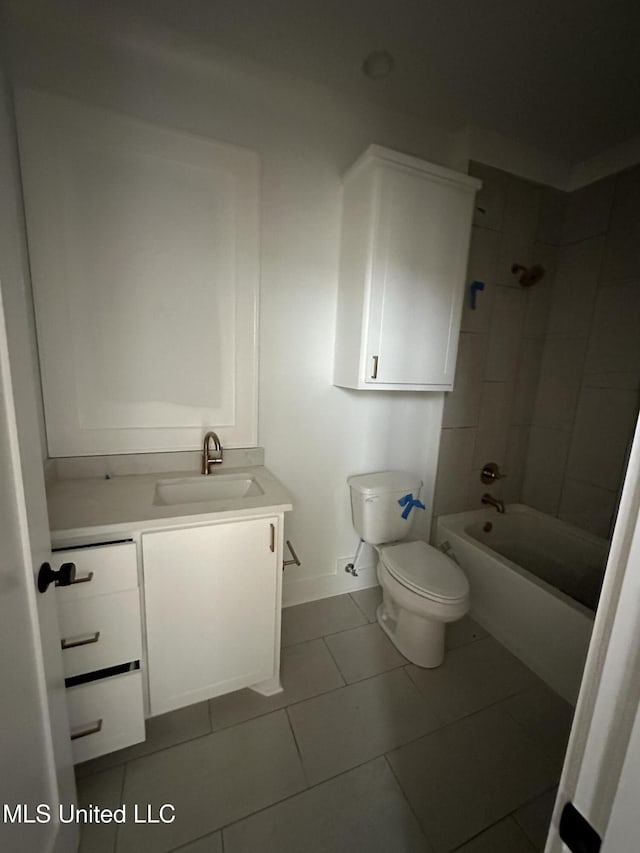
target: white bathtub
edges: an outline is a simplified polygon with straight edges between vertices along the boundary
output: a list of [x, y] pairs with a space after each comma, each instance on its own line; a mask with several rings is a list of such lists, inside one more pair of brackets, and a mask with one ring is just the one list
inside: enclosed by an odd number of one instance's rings
[[438, 517], [436, 529], [436, 545], [448, 542], [469, 580], [471, 591], [471, 615], [485, 628], [543, 679], [553, 689], [572, 703], [576, 701], [608, 551], [607, 541], [523, 505], [507, 505], [505, 515], [492, 508]]

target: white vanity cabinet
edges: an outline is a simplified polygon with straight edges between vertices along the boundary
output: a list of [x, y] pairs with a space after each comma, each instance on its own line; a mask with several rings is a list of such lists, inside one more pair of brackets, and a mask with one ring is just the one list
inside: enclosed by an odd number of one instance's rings
[[142, 541], [150, 712], [152, 716], [261, 682], [268, 682], [265, 692], [278, 690], [281, 603], [282, 515], [268, 515], [185, 528], [143, 533]]
[[136, 546], [133, 541], [56, 551], [56, 563], [73, 562], [76, 567], [76, 577], [71, 585], [55, 587], [61, 635], [60, 642], [65, 678], [73, 758], [76, 763], [140, 742], [145, 739], [143, 685], [140, 663], [142, 655], [141, 619]]
[[[74, 584], [56, 588], [74, 758], [77, 763], [145, 739], [145, 719], [248, 686], [265, 696], [280, 692], [280, 636], [284, 516], [293, 507], [288, 492], [262, 464], [235, 468], [231, 477], [190, 475], [180, 472], [58, 480], [50, 486], [48, 497], [56, 566], [69, 561], [77, 564]], [[157, 503], [158, 486], [165, 490], [172, 475], [183, 502]], [[252, 486], [240, 495], [219, 493], [241, 481]], [[209, 500], [199, 500], [195, 485], [209, 488]]]
[[345, 175], [344, 184], [334, 378], [334, 385], [363, 390], [448, 391], [453, 385], [474, 200], [480, 182], [468, 176], [377, 146], [371, 146]]

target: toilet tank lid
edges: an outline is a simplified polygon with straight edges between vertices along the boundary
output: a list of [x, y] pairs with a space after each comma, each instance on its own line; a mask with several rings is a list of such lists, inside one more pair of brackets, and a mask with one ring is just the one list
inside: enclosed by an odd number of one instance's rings
[[385, 471], [351, 476], [346, 480], [349, 487], [364, 494], [377, 494], [391, 492], [416, 492], [422, 487], [422, 482], [415, 474], [399, 471]]

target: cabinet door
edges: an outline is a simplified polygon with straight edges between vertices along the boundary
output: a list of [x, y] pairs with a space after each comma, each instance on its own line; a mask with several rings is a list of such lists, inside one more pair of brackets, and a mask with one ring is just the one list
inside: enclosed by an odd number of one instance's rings
[[450, 182], [399, 169], [381, 168], [379, 213], [374, 253], [371, 300], [367, 335], [365, 381], [372, 384], [419, 385], [451, 385], [453, 380], [474, 194]]
[[266, 680], [274, 675], [276, 629], [280, 611], [277, 599], [278, 518], [272, 517], [145, 534], [143, 540], [144, 581], [151, 716], [159, 714]]

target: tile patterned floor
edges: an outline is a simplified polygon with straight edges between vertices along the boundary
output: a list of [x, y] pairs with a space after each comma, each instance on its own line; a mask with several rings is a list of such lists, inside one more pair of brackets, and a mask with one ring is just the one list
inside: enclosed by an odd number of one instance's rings
[[355, 849], [401, 853], [528, 853], [542, 852], [573, 710], [469, 617], [448, 626], [446, 661], [438, 670], [423, 670], [406, 662], [379, 628], [374, 618], [381, 591], [375, 588], [286, 609], [283, 614], [282, 694], [266, 699], [246, 689], [148, 721], [146, 742], [78, 766], [79, 803], [113, 808], [121, 804], [172, 803], [176, 808], [176, 822], [166, 825], [89, 825], [83, 831], [81, 853], [255, 853], [346, 853]]

